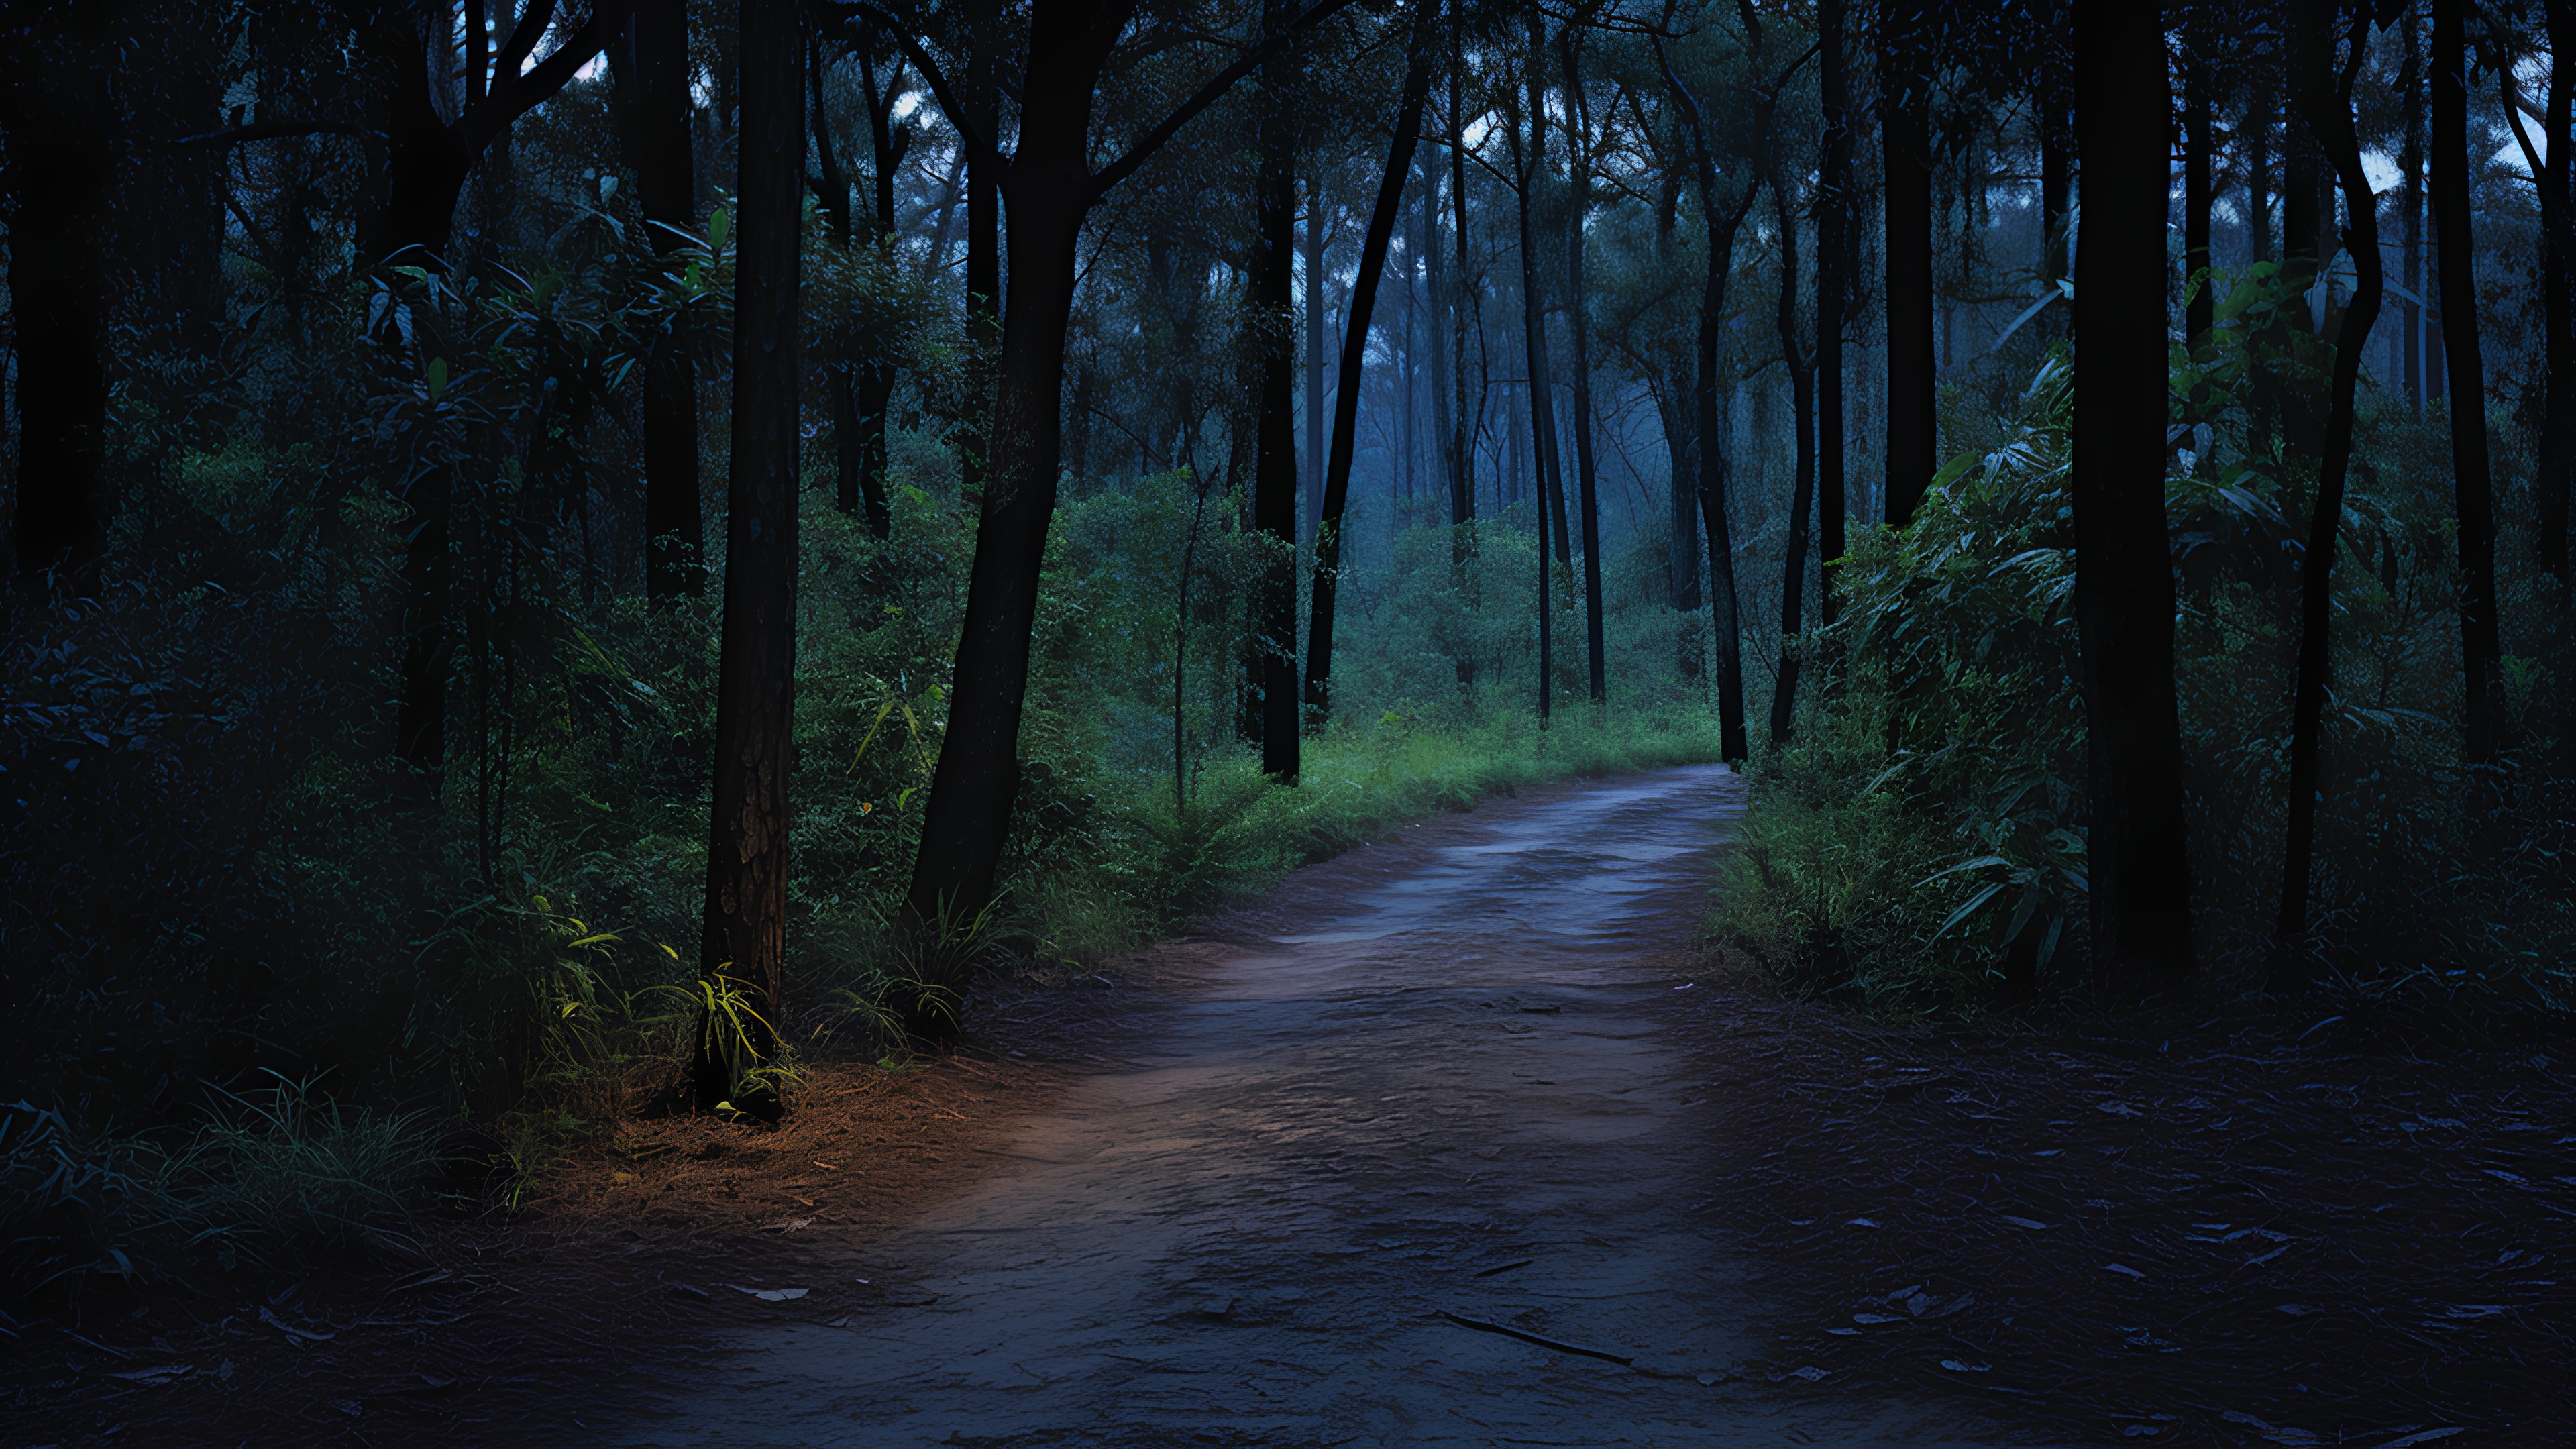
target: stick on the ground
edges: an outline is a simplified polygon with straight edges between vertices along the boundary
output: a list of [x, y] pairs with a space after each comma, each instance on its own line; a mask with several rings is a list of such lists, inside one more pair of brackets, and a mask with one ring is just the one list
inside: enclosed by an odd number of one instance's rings
[[1440, 1309], [1436, 1315], [1462, 1327], [1509, 1336], [1542, 1347], [1566, 1353], [1599, 1359], [1623, 1366], [1632, 1366], [1634, 1357], [1618, 1355], [1607, 1351], [1564, 1343], [1502, 1324], [1472, 1318]]

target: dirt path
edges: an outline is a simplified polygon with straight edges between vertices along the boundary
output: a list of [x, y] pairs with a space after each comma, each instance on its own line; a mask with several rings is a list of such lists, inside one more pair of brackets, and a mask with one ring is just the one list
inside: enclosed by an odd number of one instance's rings
[[[1075, 1086], [1060, 1108], [1002, 1140], [997, 1172], [931, 1217], [874, 1242], [835, 1269], [885, 1292], [884, 1307], [822, 1321], [783, 1305], [774, 1330], [737, 1335], [708, 1392], [674, 1398], [598, 1442], [622, 1444], [1513, 1444], [1954, 1443], [1975, 1427], [1891, 1405], [1783, 1403], [1743, 1377], [1756, 1315], [1729, 1243], [1692, 1211], [1702, 1152], [1687, 1117], [1695, 1076], [1655, 1010], [1702, 899], [1705, 854], [1738, 806], [1738, 781], [1718, 766], [1532, 791], [1303, 873], [1256, 912], [1160, 954], [1160, 965], [1190, 976], [1124, 1063]], [[1626, 1366], [1460, 1325], [1443, 1312], [1633, 1361]]]

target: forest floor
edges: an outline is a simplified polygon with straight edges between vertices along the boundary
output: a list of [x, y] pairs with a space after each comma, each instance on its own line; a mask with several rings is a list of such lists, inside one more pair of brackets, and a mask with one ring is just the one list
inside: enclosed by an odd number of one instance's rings
[[1713, 846], [1741, 785], [1720, 767], [1533, 788], [1302, 872], [1272, 896], [1102, 978], [993, 995], [969, 1051], [912, 1069], [823, 1068], [778, 1133], [689, 1120], [644, 1122], [564, 1165], [517, 1215], [434, 1233], [421, 1261], [91, 1309], [77, 1329], [22, 1321], [9, 1354], [0, 1449], [47, 1444], [1155, 1445], [1172, 1444], [2533, 1444], [2576, 1438], [2566, 1369], [2576, 1296], [2557, 1276], [2576, 1247], [2570, 1079], [2554, 1046], [2421, 1059], [2346, 1051], [2309, 1017], [1994, 1020], [1947, 1031], [1875, 1026], [1725, 974], [1690, 950]]

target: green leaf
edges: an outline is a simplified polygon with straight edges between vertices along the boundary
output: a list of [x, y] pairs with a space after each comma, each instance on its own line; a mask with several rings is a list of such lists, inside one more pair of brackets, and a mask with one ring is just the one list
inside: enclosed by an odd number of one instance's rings
[[440, 400], [448, 381], [448, 367], [444, 357], [431, 359], [426, 369], [427, 391], [429, 399], [433, 402]]
[[709, 221], [709, 245], [711, 251], [721, 252], [726, 244], [730, 226], [729, 209], [719, 207], [713, 212]]

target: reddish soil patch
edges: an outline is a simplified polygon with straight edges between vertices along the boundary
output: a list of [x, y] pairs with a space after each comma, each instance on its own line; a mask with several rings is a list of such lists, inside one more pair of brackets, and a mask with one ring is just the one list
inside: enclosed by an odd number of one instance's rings
[[[1004, 990], [979, 1002], [982, 1029], [963, 1052], [898, 1071], [845, 1062], [817, 1067], [776, 1131], [688, 1117], [636, 1121], [558, 1164], [518, 1210], [425, 1227], [419, 1260], [341, 1264], [296, 1277], [247, 1274], [129, 1297], [92, 1291], [79, 1319], [0, 1321], [0, 1445], [392, 1445], [546, 1441], [615, 1409], [638, 1392], [715, 1374], [708, 1350], [729, 1329], [788, 1316], [821, 1323], [915, 1304], [904, 1283], [862, 1283], [818, 1270], [834, 1249], [921, 1214], [991, 1170], [982, 1145], [1059, 1094], [1140, 994], [1087, 981], [1068, 988]], [[798, 1289], [805, 1293], [766, 1301], [756, 1291]]]
[[2576, 1098], [2563, 1045], [2423, 1059], [2339, 1050], [2314, 1013], [2244, 1021], [2064, 1018], [1944, 1033], [1879, 1029], [1719, 979], [1670, 997], [1708, 1064], [1718, 1218], [1736, 1228], [1779, 1317], [1768, 1375], [1976, 1399], [1986, 1413], [2060, 1439], [2170, 1444], [2576, 1443], [2570, 1340], [2576, 1333]]

